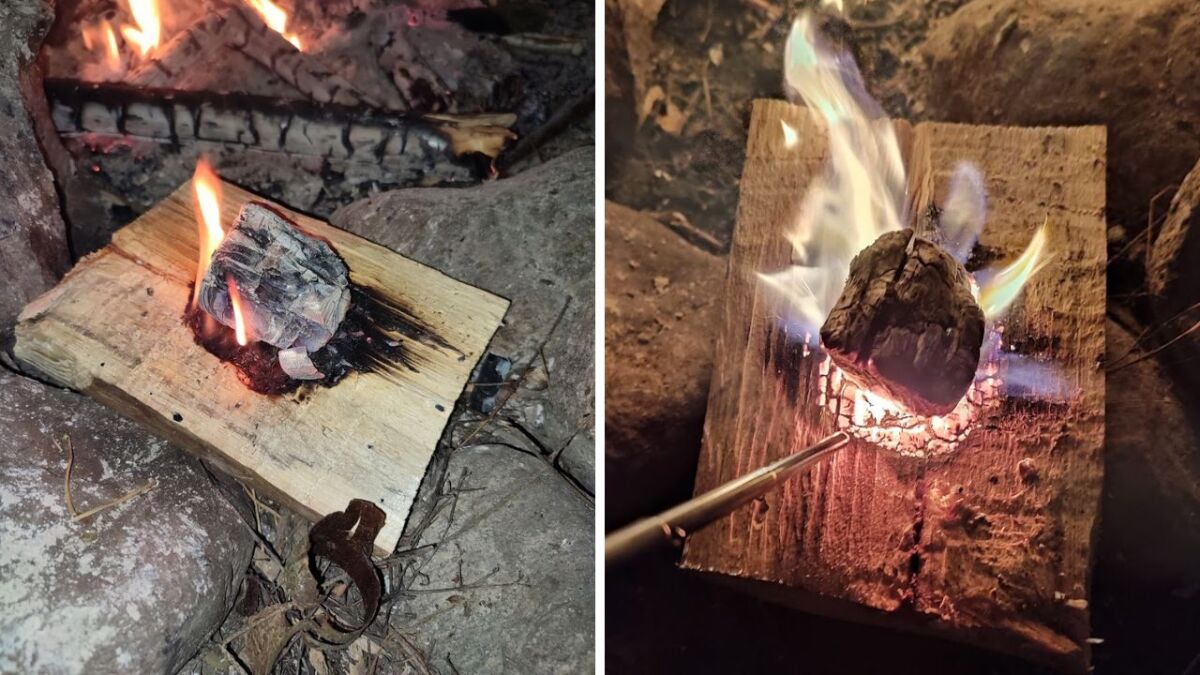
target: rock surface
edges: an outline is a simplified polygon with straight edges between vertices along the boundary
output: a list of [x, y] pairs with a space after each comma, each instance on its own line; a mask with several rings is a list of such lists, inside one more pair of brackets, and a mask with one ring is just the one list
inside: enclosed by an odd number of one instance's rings
[[505, 412], [520, 414], [511, 421], [536, 440], [542, 453], [555, 456], [579, 432], [594, 426], [594, 150], [585, 147], [515, 176], [470, 188], [418, 188], [390, 191], [349, 205], [333, 214], [330, 222], [436, 268], [456, 278], [510, 299], [513, 303], [489, 349], [514, 361], [513, 372], [520, 372], [531, 364], [542, 371], [516, 391]]
[[726, 268], [725, 260], [694, 247], [661, 223], [636, 211], [608, 201], [605, 205], [606, 279], [605, 320], [606, 370], [606, 527], [611, 528], [691, 496], [701, 437]]
[[[1158, 361], [1153, 358], [1110, 370], [1106, 383], [1105, 480], [1099, 558], [1126, 583], [1146, 588], [1179, 589], [1200, 585], [1200, 485], [1200, 418]], [[1134, 348], [1134, 334], [1110, 320], [1106, 325], [1107, 361], [1114, 364]]]
[[52, 7], [41, 0], [7, 0], [0, 4], [0, 158], [0, 238], [0, 276], [4, 281], [4, 290], [0, 294], [0, 333], [8, 329], [24, 304], [51, 287], [66, 270], [69, 264], [65, 225], [60, 214], [52, 176], [46, 166], [35, 135], [31, 110], [46, 107], [39, 79], [30, 73], [37, 50], [54, 17]]
[[1200, 267], [1195, 262], [1200, 259], [1200, 164], [1197, 164], [1186, 177], [1172, 200], [1168, 213], [1153, 242], [1147, 273], [1148, 286], [1155, 299], [1155, 310], [1161, 320], [1168, 320], [1179, 312], [1200, 301]]
[[409, 587], [413, 594], [398, 601], [391, 624], [410, 636], [440, 670], [465, 673], [591, 673], [594, 669], [593, 629], [595, 596], [593, 580], [594, 510], [590, 501], [560, 477], [543, 459], [505, 446], [479, 445], [455, 451], [448, 470], [456, 488], [463, 488], [453, 510], [446, 508], [426, 530], [420, 544], [438, 544], [431, 557], [415, 564], [420, 579]]
[[919, 54], [927, 67], [914, 73], [911, 82], [921, 90], [928, 117], [944, 121], [1027, 125], [1105, 124], [1108, 128], [1109, 207], [1114, 219], [1129, 228], [1142, 228], [1149, 200], [1164, 187], [1179, 183], [1200, 155], [1200, 52], [1194, 48], [1200, 40], [1200, 6], [1190, 0], [1145, 0], [1137, 2], [1100, 2], [1096, 0], [997, 0], [970, 2], [934, 26]]
[[[238, 521], [240, 516], [211, 483], [198, 461], [80, 395], [57, 390], [0, 370], [0, 609], [0, 672], [95, 673], [122, 672], [136, 673], [173, 672], [189, 658], [225, 616], [237, 592], [253, 548], [253, 537]], [[67, 457], [52, 442], [64, 434], [71, 436], [75, 454], [71, 480], [73, 502], [80, 513], [153, 481], [157, 485], [148, 492], [78, 523], [72, 520], [63, 494]]]

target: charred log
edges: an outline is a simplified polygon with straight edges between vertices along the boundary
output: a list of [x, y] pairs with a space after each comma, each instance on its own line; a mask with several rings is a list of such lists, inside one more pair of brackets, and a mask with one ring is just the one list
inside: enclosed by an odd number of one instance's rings
[[208, 141], [259, 150], [378, 164], [394, 159], [407, 159], [433, 167], [439, 164], [466, 164], [457, 157], [477, 151], [494, 157], [513, 136], [509, 129], [516, 117], [508, 114], [458, 116], [454, 115], [388, 114], [331, 103], [319, 104], [298, 100], [288, 101], [250, 94], [201, 92], [135, 86], [117, 83], [85, 83], [73, 80], [48, 79], [44, 85], [52, 107], [54, 123], [60, 134], [126, 135], [174, 144]]
[[966, 270], [941, 247], [906, 230], [884, 234], [854, 258], [843, 292], [821, 330], [822, 341], [834, 362], [866, 388], [893, 398], [920, 415], [944, 414], [952, 410], [974, 381], [984, 332], [984, 317], [973, 296]]

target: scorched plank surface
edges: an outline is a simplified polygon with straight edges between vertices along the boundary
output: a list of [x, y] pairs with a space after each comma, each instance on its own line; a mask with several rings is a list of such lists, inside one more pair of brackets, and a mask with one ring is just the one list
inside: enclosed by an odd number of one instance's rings
[[[928, 205], [943, 202], [950, 174], [958, 160], [973, 161], [985, 175], [990, 211], [978, 251], [992, 261], [1014, 260], [1048, 216], [1050, 262], [1027, 286], [1004, 322], [1004, 344], [1040, 364], [1057, 363], [1065, 398], [1017, 397], [1012, 389], [1003, 390], [953, 451], [933, 456], [909, 457], [858, 439], [812, 471], [689, 538], [682, 561], [684, 568], [714, 573], [762, 595], [821, 613], [938, 634], [1082, 671], [1088, 667], [1090, 557], [1101, 488], [1104, 402], [1105, 132], [1099, 127], [1025, 129], [897, 122], [918, 228]], [[793, 250], [785, 237], [809, 182], [825, 166], [825, 133], [804, 108], [777, 101], [754, 102], [725, 299], [696, 486], [697, 494], [795, 451], [835, 430], [835, 421], [820, 392], [822, 356], [803, 348], [803, 335], [789, 335], [769, 290], [757, 281], [755, 272], [774, 272], [789, 265]], [[781, 121], [795, 129], [800, 142], [787, 149]], [[1019, 374], [1001, 369], [1013, 385]]]
[[[395, 315], [404, 317], [411, 329], [395, 334], [403, 349], [404, 361], [382, 362], [370, 373], [353, 373], [335, 387], [304, 386], [294, 394], [270, 397], [254, 393], [239, 382], [234, 371], [197, 345], [182, 319], [197, 261], [197, 230], [190, 182], [113, 237], [112, 244], [82, 260], [57, 287], [26, 306], [17, 325], [15, 353], [19, 361], [61, 384], [88, 394], [218, 464], [243, 481], [314, 518], [344, 509], [351, 498], [369, 499], [387, 512], [386, 524], [376, 540], [377, 549], [389, 551], [396, 545], [429, 459], [469, 375], [507, 311], [509, 302], [328, 224], [274, 205], [305, 230], [330, 242], [349, 265], [351, 282], [367, 289]], [[260, 199], [234, 186], [223, 183], [222, 222], [229, 226], [245, 202]]]

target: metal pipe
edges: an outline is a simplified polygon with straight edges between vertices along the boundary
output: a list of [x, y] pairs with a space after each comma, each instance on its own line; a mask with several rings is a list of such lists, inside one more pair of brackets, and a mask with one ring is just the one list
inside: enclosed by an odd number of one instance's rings
[[728, 514], [749, 501], [766, 493], [795, 474], [847, 443], [850, 437], [843, 432], [837, 432], [798, 452], [728, 482], [690, 500], [654, 516], [637, 521], [607, 536], [605, 540], [605, 565], [617, 564], [652, 549], [678, 545], [689, 535]]

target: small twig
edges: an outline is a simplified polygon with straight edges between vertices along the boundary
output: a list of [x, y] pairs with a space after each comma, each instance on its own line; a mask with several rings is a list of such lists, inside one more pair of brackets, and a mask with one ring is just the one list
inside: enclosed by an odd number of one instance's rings
[[525, 136], [510, 150], [499, 157], [499, 168], [506, 170], [535, 150], [548, 140], [556, 135], [578, 117], [592, 111], [596, 88], [592, 86], [582, 93], [565, 102], [545, 123]]
[[[153, 480], [142, 486], [134, 489], [114, 499], [82, 512], [78, 512], [74, 504], [70, 485], [74, 462], [73, 443], [68, 433], [63, 435], [67, 446], [68, 460], [64, 480], [64, 493], [69, 512], [74, 522], [79, 522], [110, 508], [114, 507], [149, 491], [158, 484]], [[54, 442], [61, 453], [63, 449], [56, 438]]]
[[[1145, 269], [1149, 270], [1150, 266], [1150, 258], [1155, 240], [1153, 233], [1154, 221], [1154, 213], [1157, 201], [1170, 190], [1177, 190], [1181, 187], [1175, 183], [1162, 189], [1151, 198], [1148, 211], [1147, 228], [1147, 244], [1144, 265]], [[1163, 219], [1164, 223], [1167, 216], [1164, 215]]]
[[1115, 365], [1106, 371], [1112, 373], [1145, 360], [1163, 351], [1175, 343], [1192, 333], [1200, 329], [1200, 321], [1197, 321], [1189, 328], [1165, 343], [1145, 353], [1133, 360], [1119, 365]]
[[1149, 264], [1149, 256], [1154, 239], [1152, 235], [1155, 219], [1154, 215], [1156, 202], [1168, 192], [1179, 187], [1178, 185], [1169, 185], [1161, 190], [1152, 197], [1149, 204], [1147, 222], [1147, 227], [1131, 239], [1115, 254], [1106, 262], [1106, 268], [1126, 254], [1133, 246], [1144, 238], [1147, 240], [1146, 257], [1144, 264], [1148, 270]]
[[1141, 332], [1127, 351], [1118, 358], [1114, 360], [1111, 367], [1115, 367], [1127, 358], [1148, 338], [1186, 314], [1196, 309], [1200, 308], [1200, 301], [1181, 310], [1154, 328], [1149, 328]]
[[115, 499], [81, 513], [74, 515], [73, 520], [77, 522], [84, 520], [102, 511], [119, 505], [142, 494], [143, 494], [156, 487], [156, 481], [151, 481], [145, 485], [130, 491]]
[[[64, 481], [64, 485], [65, 499], [70, 513], [73, 517], [78, 513], [74, 505], [70, 487], [70, 483], [74, 461], [73, 444], [69, 434], [64, 434], [64, 439], [66, 443], [67, 447], [68, 458]], [[56, 439], [55, 443], [61, 453], [63, 449]]]

